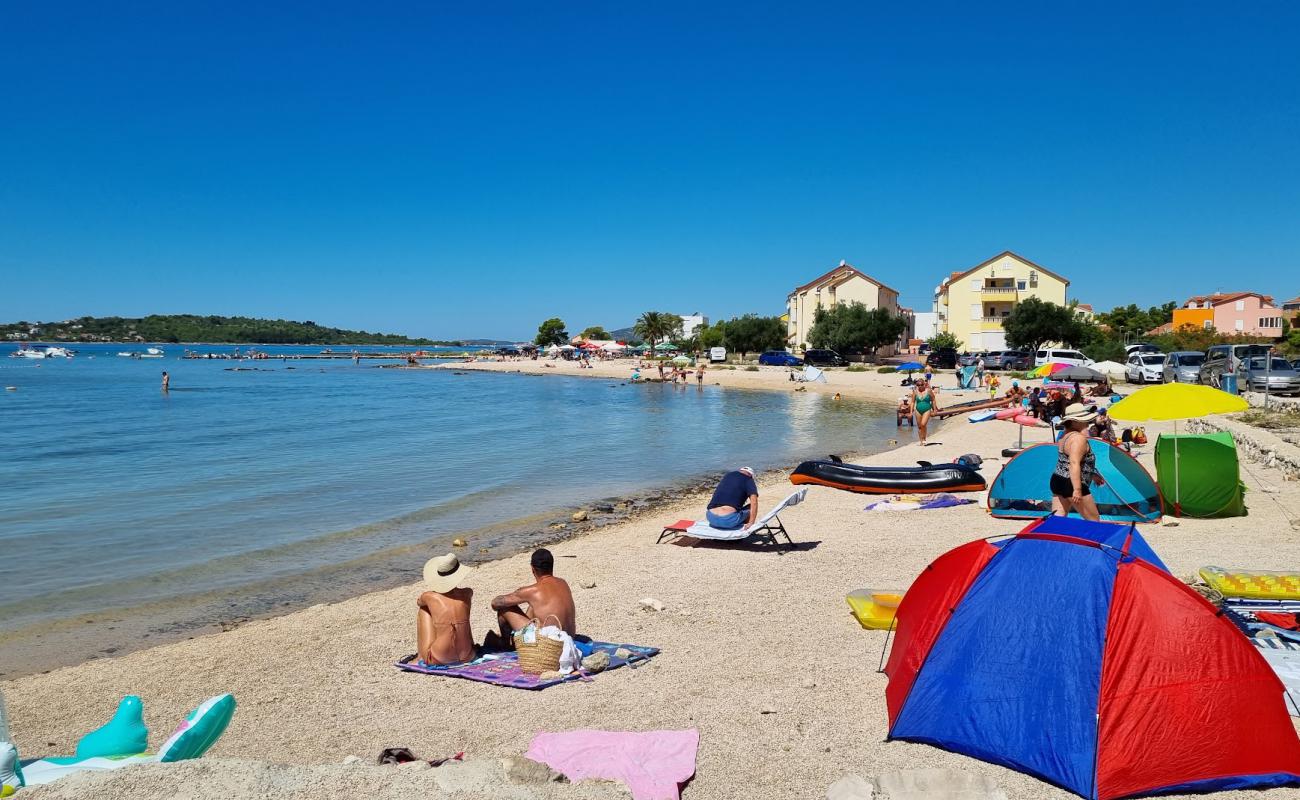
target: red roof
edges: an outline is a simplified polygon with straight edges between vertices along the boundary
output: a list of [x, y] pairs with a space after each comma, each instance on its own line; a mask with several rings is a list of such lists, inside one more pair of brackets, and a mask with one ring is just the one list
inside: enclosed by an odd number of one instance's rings
[[843, 261], [840, 264], [817, 278], [801, 286], [796, 287], [790, 294], [796, 294], [824, 282], [842, 272], [848, 275], [855, 274], [861, 277], [885, 290], [898, 294], [898, 292]]
[[945, 283], [949, 284], [1003, 257], [1010, 256], [1039, 271], [1060, 280], [1068, 286], [1070, 281], [1064, 277], [1033, 262], [1011, 251], [1007, 250], [966, 270], [958, 272], [952, 272]]
[[1240, 292], [1220, 293], [1216, 293], [1209, 295], [1199, 295], [1189, 298], [1184, 304], [1184, 306], [1192, 302], [1201, 303], [1208, 301], [1213, 305], [1219, 305], [1223, 303], [1237, 300], [1249, 296], [1254, 296], [1260, 298], [1263, 302], [1271, 305], [1275, 302], [1272, 296], [1249, 291], [1238, 291]]

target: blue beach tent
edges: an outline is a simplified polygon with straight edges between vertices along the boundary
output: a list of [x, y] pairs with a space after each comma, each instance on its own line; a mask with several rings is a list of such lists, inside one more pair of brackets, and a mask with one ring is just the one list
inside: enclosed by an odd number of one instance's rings
[[996, 543], [978, 539], [941, 555], [916, 578], [897, 609], [894, 642], [886, 669], [889, 738], [927, 744], [1021, 771], [1091, 800], [1300, 784], [1300, 743], [1284, 705], [1282, 684], [1259, 652], [1215, 607], [1167, 572], [1134, 527], [1053, 517], [1034, 522], [1014, 538]]
[[[1090, 488], [1103, 520], [1111, 522], [1158, 522], [1163, 514], [1163, 501], [1156, 481], [1135, 459], [1121, 448], [1099, 439], [1090, 439], [1089, 443], [1096, 460], [1097, 468], [1105, 483]], [[987, 509], [996, 518], [1032, 519], [1050, 516], [1052, 512], [1052, 495], [1049, 484], [1059, 452], [1054, 442], [1030, 446], [1007, 462], [990, 485]]]

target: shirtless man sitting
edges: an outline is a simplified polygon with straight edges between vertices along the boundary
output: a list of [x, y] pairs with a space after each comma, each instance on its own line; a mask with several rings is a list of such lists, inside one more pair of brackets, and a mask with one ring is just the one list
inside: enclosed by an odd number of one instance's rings
[[543, 548], [533, 552], [530, 561], [534, 583], [493, 599], [490, 605], [498, 614], [499, 632], [489, 632], [484, 638], [484, 646], [490, 649], [513, 649], [513, 633], [527, 627], [534, 618], [544, 627], [554, 623], [547, 618], [554, 616], [563, 630], [571, 635], [576, 634], [576, 612], [571, 591], [567, 582], [553, 575], [554, 558], [550, 551]]
[[469, 621], [473, 590], [461, 585], [468, 579], [470, 570], [461, 564], [454, 554], [429, 559], [424, 568], [425, 590], [417, 599], [417, 655], [426, 665], [455, 664], [470, 661], [474, 656], [474, 644]]

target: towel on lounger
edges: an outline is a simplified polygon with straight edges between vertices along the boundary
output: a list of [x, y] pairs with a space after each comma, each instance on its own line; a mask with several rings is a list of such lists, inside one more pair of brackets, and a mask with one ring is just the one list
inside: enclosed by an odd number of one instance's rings
[[558, 733], [543, 732], [536, 734], [525, 757], [546, 764], [575, 782], [590, 778], [621, 781], [629, 787], [635, 800], [680, 800], [679, 786], [694, 775], [699, 732], [693, 729], [681, 731], [619, 732], [580, 730]]

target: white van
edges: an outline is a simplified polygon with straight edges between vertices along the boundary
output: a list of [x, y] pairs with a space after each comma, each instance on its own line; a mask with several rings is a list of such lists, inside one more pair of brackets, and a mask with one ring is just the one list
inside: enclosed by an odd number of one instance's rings
[[1035, 367], [1041, 366], [1048, 363], [1063, 363], [1078, 366], [1089, 366], [1096, 363], [1077, 350], [1061, 349], [1049, 349], [1038, 349], [1035, 354]]

